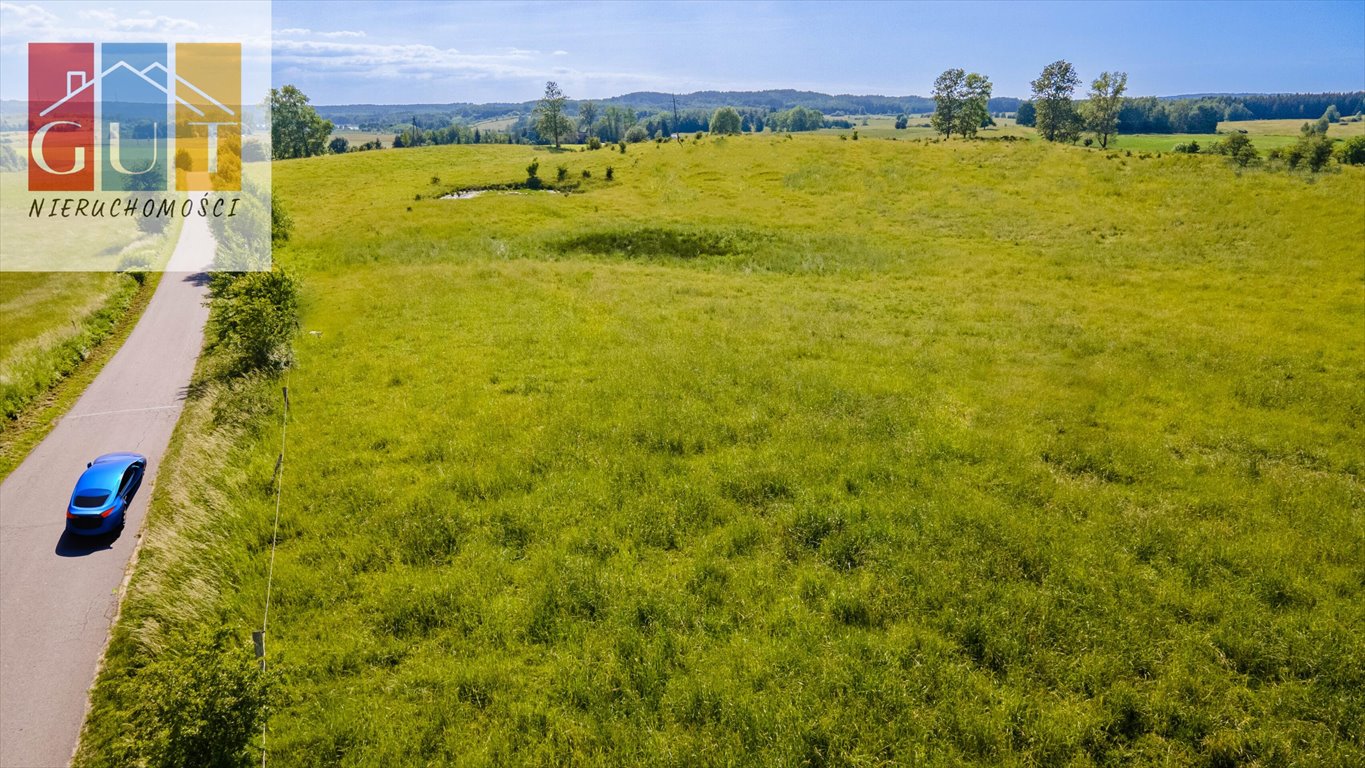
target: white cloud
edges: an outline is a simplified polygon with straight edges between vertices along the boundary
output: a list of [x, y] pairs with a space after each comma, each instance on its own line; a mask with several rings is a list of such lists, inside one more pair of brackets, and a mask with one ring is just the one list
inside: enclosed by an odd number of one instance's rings
[[45, 30], [56, 26], [60, 20], [56, 15], [36, 5], [29, 4], [25, 5], [5, 2], [0, 2], [0, 25], [4, 26], [7, 34], [12, 32]]
[[564, 56], [569, 55], [569, 52], [561, 49], [562, 50], [555, 50], [551, 55], [558, 56]]
[[344, 38], [363, 38], [367, 35], [364, 31], [350, 30], [326, 31], [317, 31], [306, 28], [285, 28], [273, 31], [275, 35], [293, 37], [318, 37], [335, 39]]

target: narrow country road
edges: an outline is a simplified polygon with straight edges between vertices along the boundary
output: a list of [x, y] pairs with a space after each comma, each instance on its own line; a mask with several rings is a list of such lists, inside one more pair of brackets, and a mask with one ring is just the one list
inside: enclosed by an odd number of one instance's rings
[[[133, 332], [69, 412], [0, 487], [0, 768], [57, 768], [70, 762], [84, 717], [88, 691], [116, 609], [117, 592], [139, 534], [159, 466], [177, 420], [200, 348], [207, 314], [205, 279], [199, 272], [213, 260], [214, 243], [204, 218], [187, 218], [168, 270]], [[125, 530], [116, 540], [90, 544], [64, 533], [64, 511], [75, 481], [92, 457], [111, 451], [135, 451], [149, 457], [147, 477], [129, 511]]]

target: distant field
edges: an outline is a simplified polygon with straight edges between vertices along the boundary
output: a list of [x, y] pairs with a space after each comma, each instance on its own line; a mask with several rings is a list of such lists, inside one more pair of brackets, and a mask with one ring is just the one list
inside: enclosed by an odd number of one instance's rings
[[[288, 385], [293, 398], [268, 647], [280, 694], [270, 711], [270, 761], [283, 765], [827, 765], [1358, 764], [1365, 756], [1365, 639], [1360, 628], [1365, 399], [1359, 265], [1365, 173], [1353, 167], [1317, 177], [1233, 168], [1217, 157], [1131, 158], [1036, 142], [917, 143], [760, 135], [571, 155], [515, 146], [437, 147], [276, 163], [275, 184], [297, 227], [276, 261], [302, 278], [307, 308]], [[275, 381], [192, 403], [178, 479], [159, 486], [142, 552], [98, 686], [78, 765], [134, 764], [123, 723], [138, 716], [146, 663], [171, 664], [181, 637], [227, 625], [241, 650], [261, 618], [279, 431]], [[577, 194], [497, 194], [441, 201], [446, 190], [518, 181], [531, 159], [593, 174]]]
[[518, 118], [513, 116], [492, 120], [486, 120], [474, 123], [473, 127], [483, 130], [503, 131], [508, 129], [516, 122]]
[[367, 131], [334, 131], [330, 137], [343, 137], [349, 142], [351, 146], [357, 146], [373, 140], [379, 140], [382, 144], [384, 148], [390, 148], [395, 134], [391, 132]]
[[[1315, 123], [1317, 119], [1312, 120], [1293, 119], [1279, 120], [1226, 121], [1218, 123], [1218, 132], [1227, 133], [1240, 130], [1246, 131], [1253, 136], [1289, 136], [1296, 137], [1300, 135], [1302, 125], [1306, 122]], [[1346, 138], [1357, 135], [1365, 135], [1365, 122], [1331, 123], [1327, 136], [1334, 138]]]

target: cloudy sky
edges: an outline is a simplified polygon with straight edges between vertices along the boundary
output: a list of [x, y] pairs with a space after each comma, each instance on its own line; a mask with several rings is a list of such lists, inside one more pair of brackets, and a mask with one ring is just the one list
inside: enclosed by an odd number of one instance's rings
[[1007, 2], [895, 3], [743, 2], [469, 3], [284, 0], [268, 3], [51, 2], [0, 0], [0, 78], [7, 98], [24, 91], [23, 40], [133, 39], [138, 33], [173, 40], [246, 38], [251, 49], [269, 18], [274, 85], [296, 83], [318, 104], [522, 101], [538, 97], [547, 79], [555, 79], [574, 98], [600, 98], [637, 90], [675, 91], [794, 88], [837, 93], [926, 95], [937, 73], [955, 65], [990, 75], [997, 95], [1027, 96], [1029, 82], [1047, 62], [1066, 57], [1088, 80], [1103, 70], [1126, 70], [1132, 95], [1210, 92], [1365, 90], [1365, 2]]
[[546, 79], [557, 79], [570, 96], [599, 98], [636, 90], [687, 91], [710, 89], [798, 88], [838, 93], [927, 94], [936, 74], [957, 65], [990, 75], [998, 95], [1027, 95], [1028, 83], [1047, 62], [1066, 57], [1089, 79], [1106, 69], [1128, 70], [1132, 93], [1164, 95], [1195, 92], [1355, 90], [1365, 88], [1365, 2], [1063, 3], [819, 3], [811, 2], [635, 3], [321, 3], [275, 1], [275, 81], [297, 83], [319, 103], [384, 102], [522, 101], [538, 97]]

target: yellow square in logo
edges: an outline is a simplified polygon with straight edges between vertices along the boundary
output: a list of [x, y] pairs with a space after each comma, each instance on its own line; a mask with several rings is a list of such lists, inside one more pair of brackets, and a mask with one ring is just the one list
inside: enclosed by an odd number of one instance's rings
[[174, 161], [177, 191], [216, 191], [241, 190], [241, 45], [237, 43], [180, 43], [175, 46], [176, 151]]

